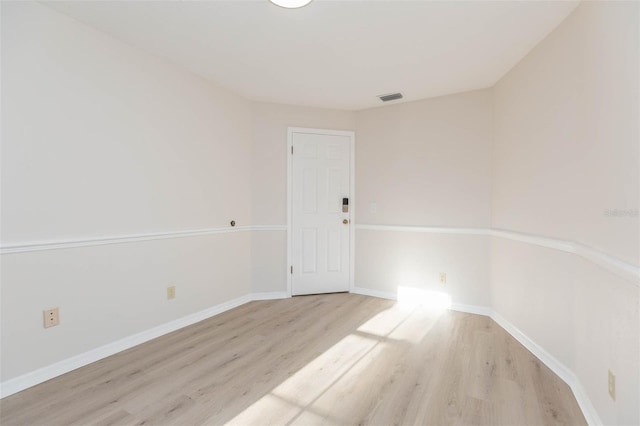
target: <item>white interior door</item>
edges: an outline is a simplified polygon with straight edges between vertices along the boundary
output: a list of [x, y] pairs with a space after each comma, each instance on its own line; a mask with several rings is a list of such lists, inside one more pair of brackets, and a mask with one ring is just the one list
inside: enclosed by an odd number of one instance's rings
[[292, 295], [297, 295], [349, 291], [350, 263], [350, 233], [352, 205], [350, 195], [351, 136], [304, 133], [292, 132], [292, 241]]

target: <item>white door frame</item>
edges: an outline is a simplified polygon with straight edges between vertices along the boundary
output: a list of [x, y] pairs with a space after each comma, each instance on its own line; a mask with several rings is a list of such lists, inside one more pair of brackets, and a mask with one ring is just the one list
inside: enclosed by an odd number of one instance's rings
[[292, 199], [293, 189], [293, 180], [292, 176], [293, 156], [291, 153], [293, 145], [293, 133], [303, 133], [320, 135], [343, 136], [349, 137], [350, 151], [350, 197], [349, 201], [350, 215], [350, 225], [349, 260], [350, 264], [349, 273], [349, 292], [353, 292], [354, 282], [355, 238], [355, 148], [355, 132], [351, 131], [344, 131], [320, 129], [292, 127], [288, 127], [287, 138], [287, 149], [286, 153], [287, 157], [287, 264], [286, 268], [287, 284], [287, 293], [290, 298], [292, 295], [292, 279], [291, 268], [293, 259], [292, 244], [293, 231], [292, 227], [293, 207]]

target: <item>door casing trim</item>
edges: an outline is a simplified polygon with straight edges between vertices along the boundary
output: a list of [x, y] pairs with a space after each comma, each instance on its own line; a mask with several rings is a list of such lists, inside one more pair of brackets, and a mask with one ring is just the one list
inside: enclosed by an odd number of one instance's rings
[[334, 136], [344, 136], [349, 137], [350, 141], [350, 203], [350, 224], [349, 233], [350, 237], [349, 246], [349, 292], [353, 292], [354, 283], [355, 237], [356, 218], [355, 175], [355, 131], [348, 131], [292, 127], [288, 127], [287, 132], [287, 144], [286, 148], [287, 162], [287, 261], [286, 269], [287, 283], [287, 293], [290, 298], [292, 295], [292, 275], [289, 268], [293, 265], [292, 225], [293, 207], [292, 199], [293, 183], [292, 169], [293, 163], [293, 155], [291, 155], [291, 149], [293, 145], [293, 133], [301, 133]]

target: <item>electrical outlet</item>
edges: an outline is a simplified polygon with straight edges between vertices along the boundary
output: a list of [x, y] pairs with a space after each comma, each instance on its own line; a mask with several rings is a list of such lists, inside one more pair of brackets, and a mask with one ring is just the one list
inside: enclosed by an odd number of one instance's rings
[[174, 286], [171, 286], [167, 287], [167, 299], [170, 300], [175, 298], [176, 296], [176, 287]]
[[609, 368], [608, 373], [608, 391], [611, 398], [611, 399], [615, 401], [616, 399], [615, 379], [615, 375]]
[[44, 323], [44, 328], [48, 328], [53, 326], [57, 326], [59, 323], [59, 309], [60, 308], [56, 307], [51, 309], [45, 310], [43, 311]]
[[447, 278], [446, 273], [442, 272], [440, 273], [439, 274], [439, 280], [440, 284], [446, 284], [447, 280]]

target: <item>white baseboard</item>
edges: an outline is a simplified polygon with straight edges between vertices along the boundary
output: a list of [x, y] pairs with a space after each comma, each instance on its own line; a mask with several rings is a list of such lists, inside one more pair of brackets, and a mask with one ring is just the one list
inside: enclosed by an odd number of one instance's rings
[[555, 373], [564, 381], [568, 384], [572, 379], [573, 373], [559, 361], [551, 355], [544, 349], [536, 343], [520, 330], [498, 313], [494, 311], [491, 311], [490, 317], [513, 337], [517, 340], [531, 352], [541, 361]]
[[251, 295], [246, 295], [229, 301], [153, 328], [127, 337], [75, 356], [6, 381], [0, 384], [0, 399], [56, 377], [107, 357], [182, 328], [196, 323], [251, 301]]
[[353, 293], [368, 296], [386, 299], [391, 300], [397, 300], [397, 294], [395, 293], [376, 290], [360, 287], [353, 287], [350, 292]]
[[[0, 399], [104, 358], [177, 330], [209, 318], [254, 300], [264, 300], [281, 299], [290, 297], [287, 292], [264, 292], [262, 293], [252, 293], [229, 301], [122, 339], [12, 379], [6, 381], [0, 384]], [[603, 425], [600, 418], [581, 384], [573, 372], [515, 326], [499, 314], [487, 307], [453, 303], [451, 309], [457, 311], [489, 316], [499, 325], [570, 386], [579, 405], [589, 425]], [[397, 295], [391, 292], [387, 292], [358, 287], [353, 287], [351, 293], [393, 300], [397, 300]]]
[[[459, 303], [452, 303], [449, 309], [456, 311], [487, 316], [491, 315], [491, 309], [485, 306], [471, 305]], [[397, 294], [392, 292], [388, 292], [370, 289], [362, 287], [355, 287], [350, 291], [353, 293], [369, 296], [391, 300], [397, 300]]]
[[[569, 385], [589, 425], [601, 425], [603, 424], [595, 408], [591, 402], [580, 382], [573, 372], [515, 326], [498, 313], [494, 311], [489, 307], [456, 303], [452, 303], [450, 309], [452, 310], [491, 317], [500, 326], [518, 341], [565, 382]], [[397, 300], [397, 295], [391, 292], [387, 292], [360, 287], [354, 287], [351, 292], [358, 294], [375, 297], [393, 300]]]
[[499, 325], [518, 341], [565, 382], [570, 386], [578, 404], [584, 415], [586, 420], [589, 425], [602, 425], [603, 423], [581, 384], [574, 372], [567, 367], [515, 326], [495, 311], [491, 310], [490, 317]]
[[250, 295], [252, 301], [267, 300], [280, 299], [289, 298], [290, 296], [286, 291], [283, 291], [279, 292], [265, 292], [253, 293]]
[[486, 316], [490, 316], [491, 310], [489, 307], [476, 305], [472, 305], [457, 303], [452, 303], [450, 309], [455, 311], [473, 314]]
[[291, 297], [285, 292], [265, 292], [261, 293], [252, 293], [178, 319], [142, 332], [124, 338], [89, 351], [36, 370], [15, 378], [0, 383], [0, 398], [3, 398], [66, 373], [120, 352], [169, 333], [209, 318], [254, 300], [264, 300], [281, 299]]

